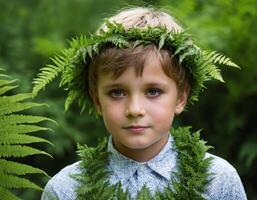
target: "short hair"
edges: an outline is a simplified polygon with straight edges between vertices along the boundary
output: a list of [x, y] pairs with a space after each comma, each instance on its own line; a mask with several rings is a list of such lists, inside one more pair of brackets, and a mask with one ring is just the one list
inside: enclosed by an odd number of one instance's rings
[[[179, 92], [189, 88], [189, 78], [184, 67], [179, 63], [177, 59], [172, 53], [173, 51], [165, 49], [159, 49], [155, 44], [149, 44], [147, 45], [140, 45], [134, 48], [119, 48], [112, 45], [107, 46], [97, 55], [93, 59], [90, 65], [88, 75], [88, 86], [90, 96], [92, 100], [95, 100], [98, 82], [98, 74], [101, 73], [105, 74], [112, 73], [114, 79], [118, 78], [128, 67], [134, 67], [137, 76], [141, 76], [143, 72], [145, 62], [149, 56], [155, 56], [159, 62], [166, 75], [175, 81]], [[121, 24], [126, 31], [133, 27], [143, 29], [149, 26], [154, 27], [161, 26], [165, 26], [169, 32], [178, 32], [182, 31], [182, 27], [169, 15], [167, 13], [150, 8], [144, 8], [141, 7], [137, 8], [133, 8], [122, 11], [116, 15], [108, 19], [108, 21]], [[107, 31], [107, 27], [104, 23], [100, 28], [101, 29]]]

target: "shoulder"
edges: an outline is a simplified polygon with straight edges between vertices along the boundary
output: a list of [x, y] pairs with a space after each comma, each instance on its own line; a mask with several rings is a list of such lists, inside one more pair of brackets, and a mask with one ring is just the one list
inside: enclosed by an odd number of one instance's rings
[[217, 156], [213, 155], [209, 153], [206, 153], [206, 157], [212, 157], [212, 163], [209, 169], [209, 173], [212, 173], [211, 178], [206, 190], [206, 195], [207, 199], [218, 200], [218, 199], [229, 200], [247, 200], [246, 196], [242, 183], [238, 174], [236, 170], [230, 163], [223, 159]]
[[205, 157], [210, 157], [212, 158], [212, 162], [210, 167], [209, 170], [211, 173], [215, 173], [217, 175], [221, 174], [225, 174], [236, 173], [236, 170], [229, 162], [222, 158], [212, 154], [208, 153], [207, 152]]
[[80, 173], [80, 162], [76, 162], [76, 163], [69, 165], [64, 168], [49, 180], [45, 187], [41, 197], [41, 200], [61, 199], [62, 200], [72, 200], [76, 198], [76, 195], [75, 190], [78, 185], [78, 183], [72, 176], [77, 174]]

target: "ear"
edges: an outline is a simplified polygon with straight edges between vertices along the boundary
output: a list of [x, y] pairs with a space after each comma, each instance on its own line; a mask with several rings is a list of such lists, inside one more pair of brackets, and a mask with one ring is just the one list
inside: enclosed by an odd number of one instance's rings
[[94, 105], [97, 112], [97, 114], [101, 116], [102, 112], [101, 106], [98, 98], [95, 94], [93, 98], [92, 97]]
[[99, 105], [96, 106], [95, 104], [95, 107], [98, 115], [101, 116], [102, 115], [101, 106]]
[[177, 104], [175, 110], [175, 112], [177, 115], [181, 113], [184, 109], [186, 105], [188, 96], [189, 94], [189, 88], [185, 89], [181, 92], [178, 95]]

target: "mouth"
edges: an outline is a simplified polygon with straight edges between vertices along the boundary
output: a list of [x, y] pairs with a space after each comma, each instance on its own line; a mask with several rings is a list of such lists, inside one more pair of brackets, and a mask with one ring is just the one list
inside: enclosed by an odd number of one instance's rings
[[141, 133], [145, 131], [145, 130], [149, 128], [149, 126], [145, 126], [137, 125], [134, 126], [133, 124], [132, 126], [128, 126], [124, 127], [124, 129], [129, 131], [132, 132], [137, 133]]

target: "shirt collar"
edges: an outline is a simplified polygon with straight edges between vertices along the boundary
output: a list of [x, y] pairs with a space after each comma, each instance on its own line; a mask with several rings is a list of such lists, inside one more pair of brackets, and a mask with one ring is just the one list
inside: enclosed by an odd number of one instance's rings
[[171, 172], [173, 171], [176, 164], [176, 158], [177, 154], [174, 147], [173, 136], [169, 135], [168, 141], [162, 149], [155, 157], [148, 161], [143, 163], [134, 160], [125, 156], [116, 150], [114, 146], [113, 147], [112, 137], [109, 138], [108, 147], [108, 151], [111, 152], [109, 166], [112, 172], [116, 174], [122, 182], [128, 180], [136, 171], [141, 165], [146, 165], [153, 171], [157, 173], [161, 176], [168, 180], [170, 180]]

